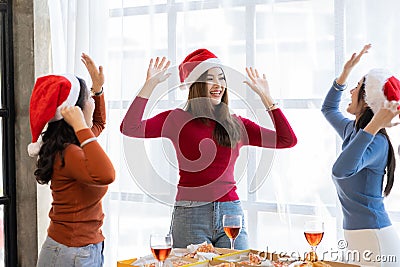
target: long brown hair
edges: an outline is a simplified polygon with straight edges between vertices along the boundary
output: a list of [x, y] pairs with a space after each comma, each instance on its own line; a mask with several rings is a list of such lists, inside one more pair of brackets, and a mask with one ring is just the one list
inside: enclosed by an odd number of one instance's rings
[[228, 104], [228, 91], [226, 86], [220, 103], [217, 105], [213, 105], [207, 94], [206, 78], [208, 71], [204, 72], [196, 82], [191, 85], [189, 89], [188, 100], [185, 107], [185, 110], [193, 115], [197, 119], [201, 120], [204, 124], [208, 124], [210, 119], [215, 121], [216, 125], [213, 131], [213, 137], [217, 144], [227, 147], [235, 147], [241, 138], [242, 128], [238, 120], [230, 114]]
[[[388, 151], [388, 156], [386, 168], [387, 182], [384, 191], [384, 196], [388, 196], [390, 193], [394, 183], [394, 174], [396, 166], [396, 163], [394, 151], [392, 144], [385, 128], [381, 128], [378, 132], [382, 134], [386, 137], [389, 146]], [[357, 131], [360, 129], [364, 129], [371, 120], [373, 118], [374, 114], [370, 107], [367, 107], [357, 121], [356, 126]], [[357, 99], [359, 104], [365, 97], [365, 76], [359, 91]]]

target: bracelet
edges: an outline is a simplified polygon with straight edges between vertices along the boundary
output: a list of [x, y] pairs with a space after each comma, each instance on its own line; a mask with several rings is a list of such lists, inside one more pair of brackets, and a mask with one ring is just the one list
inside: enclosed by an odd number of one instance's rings
[[344, 91], [347, 87], [347, 83], [343, 85], [341, 85], [336, 82], [336, 78], [333, 83], [333, 86], [336, 91]]
[[274, 103], [267, 107], [267, 111], [269, 112], [270, 111], [279, 104], [275, 102], [276, 103]]
[[82, 149], [84, 145], [85, 146], [87, 144], [97, 140], [97, 138], [96, 137], [93, 137], [89, 138], [84, 141], [80, 144], [80, 146]]
[[99, 96], [103, 94], [103, 86], [99, 92], [94, 92], [92, 87], [91, 89], [92, 95], [97, 96]]

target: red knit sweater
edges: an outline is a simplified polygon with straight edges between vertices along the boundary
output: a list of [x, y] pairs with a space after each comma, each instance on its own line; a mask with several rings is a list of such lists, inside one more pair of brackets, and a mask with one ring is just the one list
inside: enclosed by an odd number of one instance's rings
[[[107, 185], [113, 182], [115, 177], [115, 172], [112, 163], [97, 141], [86, 144], [83, 148], [73, 144], [68, 145], [64, 151], [65, 166], [61, 168], [61, 158], [57, 155], [55, 159], [53, 171], [53, 176], [51, 180], [51, 188], [53, 200], [49, 216], [51, 220], [48, 230], [48, 235], [56, 241], [67, 246], [74, 247], [79, 247], [88, 245], [98, 243], [104, 240], [101, 229], [104, 216], [101, 202], [108, 189]], [[81, 130], [76, 133], [78, 140], [82, 142], [92, 137], [99, 135], [104, 128], [105, 122], [105, 108], [103, 96], [94, 97], [96, 105], [93, 117], [93, 125], [92, 129], [85, 129]]]
[[186, 111], [179, 109], [165, 111], [147, 120], [142, 119], [148, 99], [136, 97], [127, 112], [121, 124], [120, 129], [123, 134], [132, 137], [148, 138], [165, 137], [171, 140], [175, 149], [179, 166], [180, 179], [178, 185], [176, 200], [205, 201], [231, 201], [239, 199], [236, 190], [236, 184], [234, 178], [234, 166], [239, 154], [239, 149], [245, 145], [249, 145], [270, 148], [288, 148], [294, 146], [297, 142], [296, 137], [288, 122], [279, 108], [270, 112], [276, 131], [264, 128], [245, 118], [234, 116], [244, 125], [240, 142], [233, 148], [220, 146], [214, 141], [212, 136], [215, 125], [215, 121], [205, 124]]

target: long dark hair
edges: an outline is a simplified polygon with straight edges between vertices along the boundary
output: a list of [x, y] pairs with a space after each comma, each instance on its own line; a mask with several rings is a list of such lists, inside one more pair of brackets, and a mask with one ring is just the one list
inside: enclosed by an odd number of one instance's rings
[[[386, 168], [387, 182], [384, 191], [384, 195], [385, 197], [389, 195], [393, 186], [394, 182], [394, 174], [396, 166], [395, 156], [393, 147], [389, 137], [385, 128], [381, 128], [378, 132], [382, 134], [386, 137], [389, 146], [388, 151], [388, 156]], [[357, 131], [360, 129], [364, 129], [371, 120], [373, 118], [374, 114], [370, 107], [366, 107], [359, 119], [357, 120], [356, 127]], [[365, 76], [359, 91], [357, 99], [359, 104], [365, 97]]]
[[200, 119], [205, 124], [209, 124], [209, 119], [212, 119], [217, 123], [213, 131], [213, 137], [217, 144], [227, 147], [235, 147], [241, 138], [241, 132], [242, 128], [237, 119], [230, 114], [228, 104], [228, 89], [226, 87], [220, 103], [217, 105], [213, 105], [211, 101], [207, 96], [206, 76], [208, 72], [207, 71], [201, 75], [197, 81], [190, 86], [189, 91], [188, 100], [185, 107], [185, 110], [192, 114], [196, 118]]
[[[48, 184], [52, 177], [55, 158], [58, 153], [61, 158], [61, 168], [65, 165], [64, 157], [63, 153], [65, 148], [68, 144], [73, 144], [80, 145], [78, 140], [72, 127], [64, 121], [64, 119], [48, 123], [48, 126], [46, 130], [42, 135], [42, 145], [39, 152], [37, 164], [37, 168], [34, 172], [36, 179], [39, 184]], [[82, 79], [78, 78], [80, 85], [80, 91], [77, 102], [75, 105], [79, 107], [83, 110], [85, 103], [89, 93], [85, 81]]]

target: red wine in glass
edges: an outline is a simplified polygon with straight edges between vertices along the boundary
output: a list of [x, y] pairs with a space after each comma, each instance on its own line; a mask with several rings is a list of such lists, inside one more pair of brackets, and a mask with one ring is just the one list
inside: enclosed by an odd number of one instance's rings
[[242, 227], [242, 216], [240, 215], [230, 215], [226, 214], [228, 215], [223, 215], [223, 227], [226, 234], [230, 240], [231, 245], [231, 249], [234, 249], [234, 244], [235, 240], [240, 233], [240, 231]]
[[168, 257], [172, 249], [172, 243], [173, 245], [172, 239], [172, 235], [170, 234], [163, 235], [159, 234], [151, 234], [150, 237], [150, 247], [153, 255], [155, 259], [157, 259], [158, 263], [158, 267], [162, 267], [164, 262]]
[[228, 227], [224, 227], [224, 230], [229, 239], [232, 239], [230, 238], [234, 239], [238, 236], [241, 230], [241, 227], [234, 227], [230, 226]]
[[304, 233], [307, 241], [310, 245], [310, 246], [314, 247], [318, 246], [322, 239], [324, 234], [324, 232], [306, 232]]
[[307, 241], [311, 247], [311, 251], [306, 255], [306, 260], [312, 262], [318, 261], [318, 259], [316, 251], [317, 246], [318, 246], [322, 239], [324, 234], [324, 223], [321, 221], [306, 221], [304, 225], [304, 234]]
[[163, 262], [167, 259], [172, 249], [171, 247], [167, 247], [159, 246], [161, 247], [155, 246], [150, 248], [152, 249], [151, 250], [153, 255], [158, 261]]

